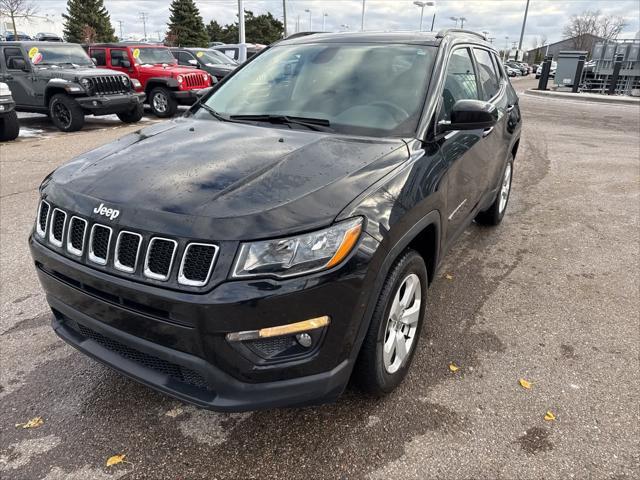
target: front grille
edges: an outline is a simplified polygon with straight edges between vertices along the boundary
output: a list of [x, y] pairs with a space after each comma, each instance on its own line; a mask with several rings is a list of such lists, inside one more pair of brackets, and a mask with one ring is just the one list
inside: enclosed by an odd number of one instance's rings
[[116, 250], [114, 264], [115, 267], [120, 270], [132, 273], [136, 269], [139, 252], [142, 241], [142, 236], [136, 233], [127, 231], [120, 231], [116, 245]]
[[192, 73], [183, 75], [183, 81], [186, 86], [190, 88], [204, 88], [208, 86], [207, 75], [203, 73]]
[[78, 323], [78, 330], [84, 336], [94, 341], [106, 349], [147, 368], [168, 376], [181, 382], [200, 388], [208, 389], [209, 385], [202, 375], [192, 369], [178, 365], [155, 356], [142, 352], [103, 335], [90, 328]]
[[89, 252], [89, 259], [95, 263], [105, 265], [107, 262], [112, 231], [110, 227], [98, 224], [94, 224], [92, 228]]
[[36, 230], [39, 236], [43, 238], [46, 236], [47, 228], [47, 224], [49, 216], [50, 207], [49, 203], [43, 200], [40, 204], [38, 212], [38, 216]]
[[218, 249], [216, 245], [207, 244], [193, 243], [188, 245], [185, 251], [182, 262], [178, 278], [179, 283], [194, 286], [201, 286], [207, 283], [209, 279]]
[[[142, 280], [172, 281], [174, 286], [203, 287], [209, 283], [217, 260], [219, 249], [217, 245], [209, 243], [191, 242], [187, 239], [180, 243], [186, 244], [186, 248], [182, 249], [176, 240], [139, 233], [95, 223], [58, 208], [42, 199], [38, 209], [36, 223], [36, 232], [43, 242], [59, 247], [63, 247], [67, 256], [79, 262], [89, 263], [92, 267], [101, 266], [113, 272], [117, 271], [140, 276]], [[180, 257], [179, 268], [174, 268], [174, 263]], [[115, 248], [110, 244], [113, 238]]]
[[75, 216], [71, 218], [69, 226], [67, 244], [67, 250], [71, 253], [77, 256], [81, 256], [84, 248], [84, 240], [86, 232], [87, 222], [85, 220]]
[[167, 280], [170, 274], [171, 268], [173, 264], [177, 243], [173, 240], [161, 238], [153, 238], [150, 242], [145, 262], [144, 274], [148, 277], [158, 280]]
[[67, 214], [58, 208], [54, 209], [52, 214], [50, 231], [49, 236], [49, 241], [57, 247], [61, 247], [63, 242], [64, 229], [66, 222]]
[[95, 94], [106, 95], [125, 93], [130, 91], [129, 84], [125, 85], [123, 75], [110, 75], [106, 76], [92, 77], [87, 79], [91, 82], [91, 88]]

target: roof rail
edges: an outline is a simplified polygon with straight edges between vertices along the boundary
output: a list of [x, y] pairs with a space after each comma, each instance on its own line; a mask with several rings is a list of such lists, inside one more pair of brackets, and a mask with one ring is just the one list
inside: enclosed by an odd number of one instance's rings
[[444, 29], [437, 32], [436, 38], [443, 38], [447, 35], [451, 33], [464, 33], [477, 36], [486, 41], [488, 39], [482, 34], [474, 31], [462, 29], [452, 28], [448, 29]]
[[320, 33], [324, 33], [325, 32], [313, 31], [308, 31], [306, 32], [302, 32], [294, 33], [286, 37], [285, 36], [285, 40], [288, 40], [306, 36]]

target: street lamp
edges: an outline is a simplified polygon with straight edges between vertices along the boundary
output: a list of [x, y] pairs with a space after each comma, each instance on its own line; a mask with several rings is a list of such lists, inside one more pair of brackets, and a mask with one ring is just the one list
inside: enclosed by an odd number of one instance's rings
[[464, 27], [464, 22], [467, 20], [466, 17], [459, 17], [459, 19], [461, 23], [460, 28], [463, 29]]
[[325, 22], [326, 18], [328, 15], [328, 13], [323, 13], [322, 24], [322, 30], [324, 33], [325, 29]]
[[305, 9], [305, 12], [309, 13], [309, 31], [312, 31], [312, 13], [310, 9]]
[[[414, 5], [421, 7], [420, 27], [420, 31], [424, 30], [423, 29], [423, 22], [424, 10], [425, 6], [434, 6], [435, 8], [435, 2], [433, 1], [414, 1]], [[435, 17], [435, 12], [434, 15]]]
[[458, 22], [459, 18], [457, 17], [452, 16], [451, 18], [450, 16], [450, 20], [454, 21], [456, 25], [456, 29], [458, 26]]

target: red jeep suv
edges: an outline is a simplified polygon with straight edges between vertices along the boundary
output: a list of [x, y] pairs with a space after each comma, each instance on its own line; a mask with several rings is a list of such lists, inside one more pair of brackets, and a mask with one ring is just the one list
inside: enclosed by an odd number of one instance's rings
[[160, 45], [110, 44], [95, 44], [87, 47], [87, 51], [98, 67], [111, 69], [127, 73], [130, 77], [136, 91], [146, 93], [146, 98], [154, 114], [159, 117], [170, 117], [176, 113], [178, 105], [192, 105], [198, 97], [198, 91], [212, 86], [212, 79], [208, 73], [194, 68], [178, 66], [175, 59], [168, 48]]

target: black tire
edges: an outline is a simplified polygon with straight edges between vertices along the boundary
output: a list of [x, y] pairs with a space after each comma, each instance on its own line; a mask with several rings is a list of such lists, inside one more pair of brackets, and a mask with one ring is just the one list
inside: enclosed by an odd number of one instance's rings
[[[367, 393], [378, 396], [382, 396], [391, 392], [401, 383], [408, 371], [417, 346], [424, 319], [427, 295], [428, 276], [424, 260], [416, 251], [408, 249], [398, 258], [387, 276], [376, 305], [367, 334], [365, 338], [355, 366], [352, 379], [355, 384]], [[414, 274], [420, 281], [419, 289], [421, 296], [416, 327], [412, 337], [413, 341], [409, 348], [408, 353], [400, 363], [396, 371], [390, 372], [385, 364], [384, 353], [384, 342], [392, 339], [388, 328], [393, 322], [391, 312], [395, 297], [403, 286], [406, 279]], [[394, 358], [398, 361], [394, 350]]]
[[53, 96], [49, 104], [49, 115], [54, 125], [60, 130], [64, 132], [72, 132], [80, 130], [83, 126], [85, 121], [85, 115], [83, 110], [74, 99], [65, 94], [60, 93]]
[[167, 118], [173, 116], [177, 112], [178, 104], [171, 94], [171, 90], [164, 87], [156, 87], [151, 92], [149, 96], [149, 104], [153, 114], [161, 118]]
[[128, 111], [119, 113], [117, 115], [120, 120], [125, 123], [136, 123], [141, 120], [144, 114], [144, 108], [142, 103], [138, 103], [134, 108]]
[[17, 113], [13, 110], [5, 115], [0, 117], [0, 141], [8, 141], [15, 140], [19, 135], [20, 128]]
[[[501, 180], [498, 192], [494, 201], [488, 209], [477, 214], [475, 220], [478, 224], [490, 226], [495, 226], [500, 224], [506, 212], [510, 196], [513, 173], [513, 156], [510, 157], [502, 173]], [[504, 204], [501, 209], [501, 201], [504, 195], [505, 181], [507, 181], [506, 197], [504, 200]], [[509, 172], [508, 182], [506, 179], [507, 172]]]

